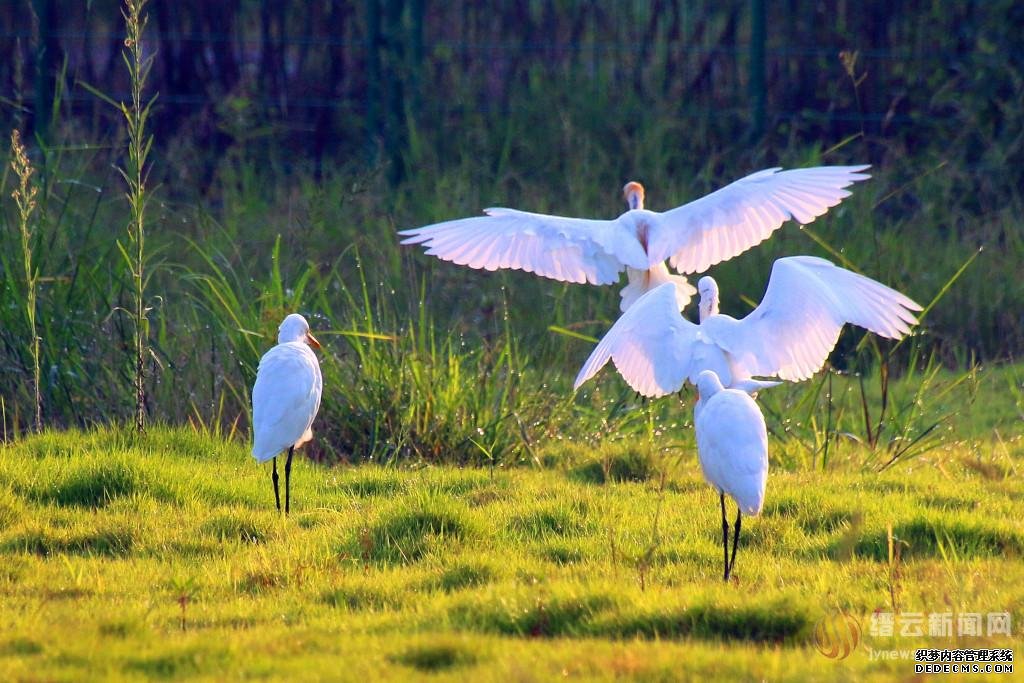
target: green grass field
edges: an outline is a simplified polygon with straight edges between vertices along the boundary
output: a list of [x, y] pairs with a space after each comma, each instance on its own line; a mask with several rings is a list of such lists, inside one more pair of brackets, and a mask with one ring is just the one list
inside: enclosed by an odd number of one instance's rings
[[[1015, 635], [1024, 621], [1024, 451], [1019, 416], [1002, 425], [1001, 437], [952, 442], [880, 474], [853, 464], [865, 460], [853, 444], [824, 471], [773, 463], [764, 515], [746, 520], [733, 583], [722, 584], [718, 498], [702, 481], [692, 447], [671, 462], [661, 462], [644, 443], [609, 444], [589, 455], [578, 448], [560, 458], [557, 442], [545, 448], [544, 468], [321, 466], [299, 457], [293, 472], [293, 514], [285, 519], [274, 510], [268, 467], [254, 464], [245, 445], [186, 429], [153, 428], [142, 437], [121, 429], [43, 433], [0, 448], [0, 680], [198, 679], [402, 680], [429, 675], [438, 680], [683, 679], [851, 680], [914, 679], [913, 649], [928, 647], [1020, 647], [1020, 636], [871, 636], [871, 613], [954, 613], [971, 613], [1010, 612]], [[815, 625], [841, 611], [856, 617], [862, 632], [858, 648], [841, 662], [824, 656], [813, 645]], [[871, 650], [908, 650], [912, 659], [873, 659]]]

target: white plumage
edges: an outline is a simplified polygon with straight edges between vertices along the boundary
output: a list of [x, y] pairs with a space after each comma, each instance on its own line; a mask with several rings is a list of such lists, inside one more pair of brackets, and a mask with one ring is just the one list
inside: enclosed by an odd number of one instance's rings
[[864, 171], [868, 165], [816, 167], [783, 171], [776, 167], [754, 173], [701, 198], [663, 213], [643, 209], [644, 189], [638, 182], [628, 183], [623, 190], [629, 209], [615, 220], [580, 219], [525, 212], [506, 208], [485, 208], [485, 216], [458, 219], [402, 231], [403, 244], [422, 244], [430, 255], [461, 265], [483, 270], [518, 269], [561, 281], [602, 285], [616, 283], [626, 269], [630, 284], [621, 291], [623, 311], [643, 293], [668, 281], [675, 283], [680, 311], [695, 291], [683, 276], [670, 274], [663, 263], [667, 260], [680, 273], [702, 272], [712, 265], [734, 257], [766, 239], [790, 217], [805, 225], [851, 194], [843, 188], [869, 177]]
[[714, 371], [704, 370], [697, 377], [699, 400], [695, 408], [694, 424], [700, 464], [705, 478], [715, 489], [733, 498], [743, 513], [752, 516], [760, 514], [763, 506], [768, 467], [767, 454], [767, 433], [765, 421], [755, 401], [745, 392], [734, 389], [725, 389]]
[[[699, 399], [695, 409], [695, 428], [699, 460], [705, 479], [720, 493], [723, 531], [724, 576], [727, 581], [734, 566], [738, 544], [742, 515], [758, 516], [763, 508], [768, 468], [767, 433], [764, 418], [754, 400], [743, 391], [724, 388], [714, 371], [704, 370], [697, 376]], [[737, 515], [735, 523], [732, 557], [728, 554], [728, 524], [725, 511], [725, 496], [731, 497], [737, 504]]]
[[307, 321], [299, 314], [290, 314], [279, 326], [278, 344], [261, 357], [252, 394], [254, 443], [251, 455], [260, 463], [274, 458], [273, 478], [278, 508], [280, 509], [276, 456], [283, 451], [288, 450], [288, 460], [286, 464], [286, 513], [289, 506], [290, 467], [293, 450], [312, 439], [311, 426], [319, 408], [322, 391], [322, 377], [318, 361], [311, 347], [320, 348], [319, 342], [311, 335]]
[[809, 378], [823, 366], [845, 323], [855, 324], [887, 338], [900, 339], [917, 321], [912, 312], [922, 310], [917, 303], [893, 289], [820, 258], [799, 255], [776, 260], [764, 297], [756, 309], [740, 320], [718, 313], [718, 286], [710, 276], [699, 281], [701, 324], [694, 324], [682, 317], [675, 304], [675, 292], [665, 284], [644, 295], [607, 331], [581, 369], [573, 386], [577, 389], [611, 360], [628, 384], [642, 395], [655, 397], [678, 391], [688, 379], [693, 384], [701, 370], [714, 370], [725, 386], [751, 392], [777, 384], [753, 379], [757, 376], [793, 381]]

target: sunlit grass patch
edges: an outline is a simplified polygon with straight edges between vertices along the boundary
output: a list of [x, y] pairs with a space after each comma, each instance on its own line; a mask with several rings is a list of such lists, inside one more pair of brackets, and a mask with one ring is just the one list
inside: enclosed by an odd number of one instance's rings
[[[0, 677], [17, 679], [26, 666], [43, 678], [125, 677], [130, 678], [316, 677], [358, 651], [344, 672], [365, 680], [430, 676], [504, 681], [525, 671], [540, 677], [628, 675], [672, 679], [682, 660], [711, 676], [779, 678], [799, 660], [823, 680], [831, 673], [806, 656], [815, 622], [835, 609], [847, 609], [864, 624], [874, 610], [932, 611], [1005, 609], [1024, 621], [1020, 531], [1015, 527], [1024, 498], [1019, 480], [991, 480], [951, 459], [933, 467], [928, 461], [880, 475], [853, 465], [822, 472], [771, 468], [764, 514], [744, 520], [734, 582], [723, 584], [718, 498], [691, 461], [676, 463], [667, 478], [595, 486], [572, 479], [562, 467], [461, 470], [450, 467], [327, 467], [301, 462], [299, 509], [285, 518], [274, 507], [266, 469], [254, 466], [237, 444], [222, 444], [229, 456], [202, 463], [161, 444], [174, 442], [154, 426], [125, 450], [102, 456], [129, 463], [139, 474], [139, 486], [98, 506], [62, 505], [39, 493], [102, 461], [95, 450], [70, 448], [72, 455], [23, 457], [16, 446], [7, 446], [0, 471], [8, 474], [15, 519], [0, 531], [0, 597], [14, 631], [0, 634], [0, 649], [16, 635], [43, 648], [0, 655]], [[848, 659], [852, 678], [897, 671], [858, 652]], [[901, 557], [888, 560], [889, 524]], [[200, 452], [220, 449], [217, 437], [207, 436]], [[69, 444], [91, 439], [68, 434]]]

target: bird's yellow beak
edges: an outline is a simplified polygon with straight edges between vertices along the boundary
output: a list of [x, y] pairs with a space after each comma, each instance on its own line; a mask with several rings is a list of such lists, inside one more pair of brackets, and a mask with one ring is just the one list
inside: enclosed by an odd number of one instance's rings
[[306, 341], [309, 345], [315, 349], [320, 349], [321, 345], [317, 339], [310, 333], [306, 332]]

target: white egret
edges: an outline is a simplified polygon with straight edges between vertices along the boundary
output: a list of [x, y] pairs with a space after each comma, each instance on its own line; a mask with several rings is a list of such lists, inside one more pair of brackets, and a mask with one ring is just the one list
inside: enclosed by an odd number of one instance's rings
[[252, 394], [254, 444], [251, 455], [260, 463], [273, 459], [272, 477], [277, 508], [281, 510], [276, 456], [287, 448], [288, 453], [285, 469], [285, 514], [290, 510], [290, 473], [294, 450], [312, 439], [311, 426], [319, 408], [322, 391], [322, 377], [317, 358], [310, 347], [320, 349], [320, 344], [310, 332], [309, 326], [303, 315], [289, 314], [279, 326], [278, 344], [262, 356]]
[[692, 324], [679, 313], [672, 288], [662, 285], [648, 293], [619, 318], [594, 349], [576, 377], [574, 388], [578, 389], [611, 359], [629, 386], [644, 396], [655, 397], [678, 391], [688, 379], [694, 385], [701, 370], [714, 370], [725, 386], [751, 392], [779, 384], [752, 379], [757, 376], [797, 381], [809, 378], [822, 367], [837, 341], [844, 323], [856, 324], [884, 337], [898, 339], [909, 332], [909, 326], [917, 323], [912, 311], [922, 310], [917, 303], [887, 286], [816, 257], [796, 256], [776, 260], [763, 299], [756, 309], [740, 320], [718, 313], [718, 285], [708, 276], [699, 280], [701, 324]]
[[815, 167], [782, 171], [776, 167], [756, 172], [694, 201], [662, 213], [644, 209], [644, 186], [632, 181], [622, 189], [629, 209], [615, 220], [580, 219], [532, 213], [505, 208], [485, 208], [485, 216], [458, 219], [398, 232], [405, 237], [401, 244], [423, 244], [426, 253], [457, 264], [491, 271], [501, 268], [518, 269], [560, 281], [603, 285], [616, 283], [625, 269], [630, 283], [621, 290], [623, 312], [645, 292], [668, 282], [675, 284], [678, 311], [683, 309], [695, 291], [684, 276], [669, 273], [665, 260], [680, 274], [702, 272], [712, 265], [734, 257], [766, 239], [790, 217], [806, 225], [851, 194], [842, 188], [869, 177], [866, 165]]
[[[705, 370], [699, 373], [696, 380], [699, 396], [695, 411], [695, 429], [699, 460], [704, 477], [719, 492], [722, 518], [724, 569], [723, 579], [727, 582], [734, 567], [740, 533], [742, 515], [758, 516], [763, 508], [768, 467], [767, 446], [767, 432], [764, 418], [755, 401], [744, 391], [724, 388], [715, 371]], [[737, 504], [731, 558], [728, 548], [729, 527], [726, 512], [726, 494]]]

